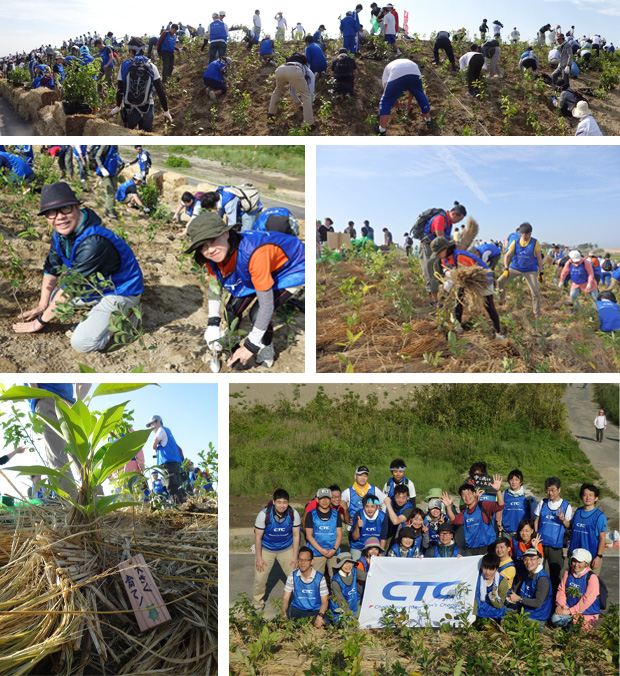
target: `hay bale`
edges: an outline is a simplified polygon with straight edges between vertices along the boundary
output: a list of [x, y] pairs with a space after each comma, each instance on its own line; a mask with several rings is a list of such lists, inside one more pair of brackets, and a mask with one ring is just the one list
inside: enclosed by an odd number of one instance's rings
[[[217, 674], [217, 499], [202, 497], [194, 498], [178, 510], [152, 513], [145, 508], [119, 510], [101, 517], [95, 523], [69, 526], [70, 506], [46, 505], [18, 510], [16, 516], [0, 521], [0, 634], [3, 638], [0, 665], [0, 673], [53, 673], [65, 676], [106, 674], [173, 673], [210, 675]], [[121, 561], [139, 553], [143, 554], [172, 619], [141, 634], [117, 569]]]
[[54, 110], [55, 106], [61, 106], [61, 104], [57, 102], [51, 106], [46, 106], [39, 111], [39, 119], [34, 122], [36, 134], [40, 136], [62, 136], [66, 134], [66, 130], [64, 126], [60, 126], [54, 117]]
[[172, 189], [187, 185], [187, 177], [178, 173], [174, 172], [165, 172], [164, 177], [164, 184], [168, 189]]
[[485, 312], [484, 307], [484, 298], [488, 293], [490, 280], [488, 275], [489, 271], [477, 266], [470, 267], [459, 267], [452, 269], [450, 279], [455, 282], [455, 287], [463, 289], [463, 292], [461, 301], [465, 308], [473, 312], [476, 311]]
[[88, 116], [89, 118], [84, 127], [84, 135], [89, 136], [135, 136], [136, 132], [114, 123], [108, 122], [102, 119], [96, 117]]
[[218, 186], [217, 184], [213, 184], [206, 182], [201, 182], [192, 188], [194, 192], [211, 192], [215, 191]]
[[479, 232], [479, 225], [473, 218], [469, 217], [465, 228], [458, 243], [458, 248], [463, 250], [467, 250], [472, 244], [476, 238]]

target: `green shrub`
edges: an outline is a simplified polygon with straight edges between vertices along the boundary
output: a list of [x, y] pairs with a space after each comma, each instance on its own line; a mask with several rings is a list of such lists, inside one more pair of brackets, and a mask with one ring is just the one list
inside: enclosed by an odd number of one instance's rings
[[62, 89], [64, 102], [74, 104], [83, 104], [95, 108], [99, 101], [96, 79], [100, 70], [101, 59], [96, 59], [92, 63], [75, 67], [70, 67], [66, 69], [66, 77]]
[[189, 161], [185, 157], [181, 157], [173, 155], [169, 155], [165, 162], [166, 166], [173, 167], [179, 167], [188, 168], [191, 166]]
[[595, 384], [593, 400], [600, 408], [604, 409], [607, 418], [612, 422], [617, 425], [619, 424], [619, 406], [620, 386], [616, 384]]
[[149, 179], [139, 187], [139, 195], [141, 200], [145, 206], [152, 210], [157, 208], [160, 192], [154, 180]]
[[27, 68], [16, 68], [15, 70], [7, 73], [7, 80], [13, 84], [24, 84], [30, 82], [31, 80], [30, 74]]

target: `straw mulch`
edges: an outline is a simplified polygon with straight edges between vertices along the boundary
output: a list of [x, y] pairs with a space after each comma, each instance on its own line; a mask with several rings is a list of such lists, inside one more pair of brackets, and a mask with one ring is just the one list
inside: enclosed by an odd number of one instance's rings
[[489, 288], [489, 271], [477, 266], [471, 267], [458, 267], [451, 270], [450, 278], [454, 283], [456, 289], [462, 289], [461, 299], [460, 301], [466, 309], [473, 313], [480, 312], [484, 312], [484, 298]]
[[[69, 507], [48, 505], [20, 510], [16, 516], [0, 514], [0, 675], [55, 674], [66, 676], [181, 674], [217, 674], [217, 499], [199, 498], [185, 504], [182, 509], [151, 514], [146, 508], [118, 510], [81, 526], [68, 526]], [[172, 619], [141, 634], [117, 568], [120, 562], [137, 554], [143, 554]]]

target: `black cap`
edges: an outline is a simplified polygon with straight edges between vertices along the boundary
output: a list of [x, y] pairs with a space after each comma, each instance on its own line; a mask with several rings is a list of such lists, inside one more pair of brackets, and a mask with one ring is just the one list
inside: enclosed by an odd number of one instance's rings
[[454, 528], [452, 524], [447, 521], [441, 524], [440, 524], [437, 530], [438, 533], [444, 531], [448, 531], [452, 533], [454, 532]]
[[356, 475], [360, 474], [364, 474], [364, 473], [369, 475], [369, 469], [365, 466], [358, 466], [355, 472]]

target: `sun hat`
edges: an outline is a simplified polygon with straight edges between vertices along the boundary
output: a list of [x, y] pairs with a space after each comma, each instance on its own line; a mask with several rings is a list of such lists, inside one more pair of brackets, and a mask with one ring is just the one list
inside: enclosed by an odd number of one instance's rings
[[576, 548], [571, 554], [570, 558], [585, 563], [590, 564], [592, 560], [592, 556], [590, 552], [583, 548]]
[[578, 250], [571, 250], [569, 253], [569, 257], [572, 262], [577, 263], [581, 261], [582, 259], [582, 255], [580, 251]]
[[441, 251], [446, 249], [450, 246], [450, 242], [444, 237], [436, 237], [430, 244], [431, 251], [435, 254], [437, 254]]
[[186, 254], [194, 252], [209, 240], [213, 240], [233, 228], [234, 224], [227, 225], [220, 216], [213, 212], [203, 212], [194, 218], [188, 227], [187, 233], [192, 243], [190, 247], [184, 252]]
[[586, 101], [579, 101], [573, 110], [572, 113], [573, 116], [580, 119], [588, 116], [592, 114]]

